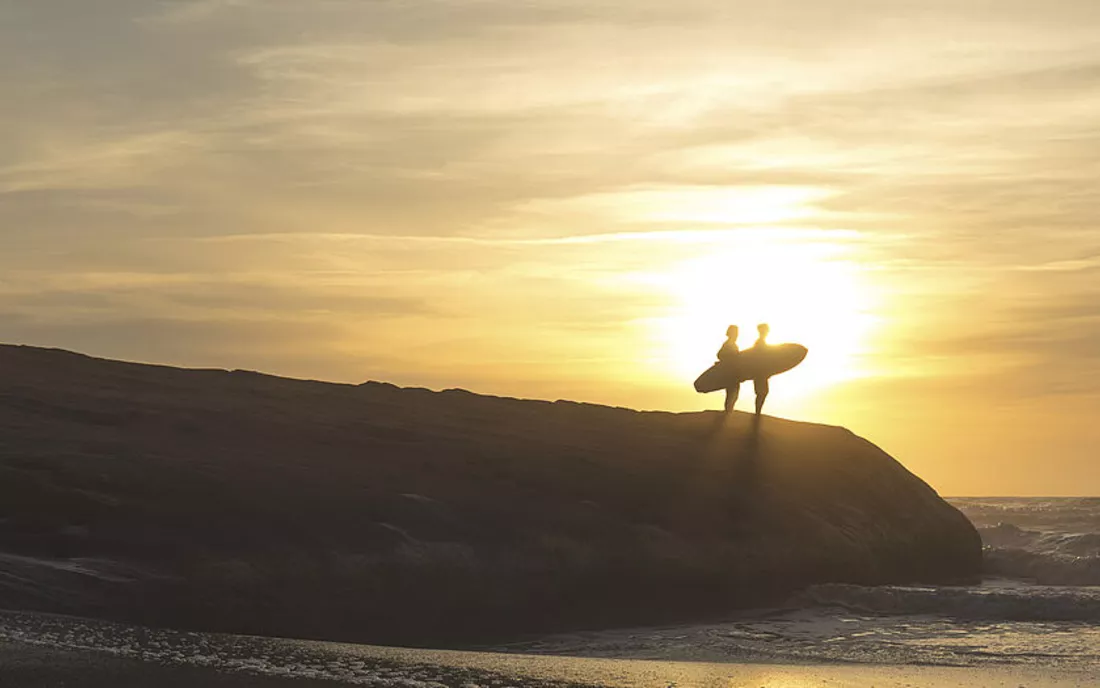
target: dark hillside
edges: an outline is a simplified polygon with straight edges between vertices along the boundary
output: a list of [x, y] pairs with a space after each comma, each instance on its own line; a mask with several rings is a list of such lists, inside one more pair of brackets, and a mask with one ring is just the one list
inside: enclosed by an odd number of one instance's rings
[[187, 370], [100, 360], [62, 351], [0, 345], [0, 606], [117, 617], [149, 623], [271, 634], [404, 643], [450, 642], [530, 631], [690, 619], [767, 601], [809, 583], [833, 581], [868, 583], [949, 581], [978, 576], [981, 562], [980, 538], [964, 517], [887, 454], [843, 429], [766, 418], [755, 436], [747, 415], [724, 422], [717, 413], [648, 413], [567, 402], [539, 402], [481, 396], [462, 391], [433, 392], [375, 383], [356, 386], [292, 380], [239, 371]]

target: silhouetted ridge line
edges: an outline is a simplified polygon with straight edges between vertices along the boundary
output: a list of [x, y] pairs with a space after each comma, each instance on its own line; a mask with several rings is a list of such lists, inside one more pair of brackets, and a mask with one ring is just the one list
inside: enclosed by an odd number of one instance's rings
[[841, 428], [765, 418], [755, 435], [745, 414], [643, 412], [567, 401], [519, 400], [456, 390], [403, 389], [383, 382], [351, 385], [118, 362], [28, 347], [0, 346], [0, 606], [108, 616], [145, 623], [266, 634], [419, 644], [498, 637], [524, 632], [696, 619], [776, 600], [811, 583], [955, 582], [980, 575], [981, 543], [966, 518], [882, 450]]

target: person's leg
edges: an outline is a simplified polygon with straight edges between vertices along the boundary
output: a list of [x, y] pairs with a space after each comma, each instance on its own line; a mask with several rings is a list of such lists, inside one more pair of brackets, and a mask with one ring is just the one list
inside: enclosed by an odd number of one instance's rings
[[755, 411], [758, 416], [761, 414], [763, 406], [769, 391], [769, 382], [767, 378], [763, 379], [754, 380], [754, 387], [756, 398]]
[[725, 411], [728, 413], [732, 411], [738, 398], [740, 385], [737, 386], [726, 388]]

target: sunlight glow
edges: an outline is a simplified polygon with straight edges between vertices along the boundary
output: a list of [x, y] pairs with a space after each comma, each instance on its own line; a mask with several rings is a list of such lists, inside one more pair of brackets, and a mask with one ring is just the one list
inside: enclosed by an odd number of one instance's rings
[[657, 356], [668, 375], [691, 380], [712, 363], [729, 324], [740, 326], [739, 345], [744, 348], [754, 344], [757, 323], [766, 322], [771, 325], [770, 343], [798, 342], [808, 347], [811, 354], [797, 370], [781, 378], [785, 397], [795, 399], [863, 374], [859, 361], [877, 321], [874, 312], [876, 297], [866, 274], [850, 254], [852, 247], [827, 241], [793, 240], [778, 232], [761, 231], [734, 240], [709, 255], [677, 264], [655, 279], [678, 303], [677, 311], [653, 323], [653, 337], [661, 353]]
[[524, 212], [574, 221], [598, 217], [606, 221], [654, 224], [674, 224], [681, 228], [692, 226], [755, 226], [764, 224], [796, 222], [810, 217], [822, 217], [828, 213], [815, 205], [834, 194], [827, 189], [809, 186], [778, 185], [693, 186], [674, 185], [658, 185], [595, 193], [567, 199], [537, 199], [523, 205]]
[[791, 186], [751, 186], [747, 187], [692, 188], [656, 194], [649, 191], [633, 204], [632, 213], [641, 212], [649, 221], [730, 224], [757, 224], [790, 221], [823, 214], [812, 204], [829, 196], [829, 192], [818, 188]]

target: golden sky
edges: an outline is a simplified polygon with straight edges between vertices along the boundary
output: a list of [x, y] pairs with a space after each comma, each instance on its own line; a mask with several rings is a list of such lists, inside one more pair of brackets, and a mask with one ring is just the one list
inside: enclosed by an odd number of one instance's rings
[[0, 341], [65, 347], [103, 356], [185, 365], [231, 367], [350, 382], [370, 379], [515, 396], [574, 399], [649, 409], [721, 408], [720, 395], [697, 396], [690, 383], [712, 360], [729, 323], [739, 323], [747, 346], [759, 320], [772, 323], [772, 342], [801, 341], [812, 351], [803, 366], [774, 380], [767, 410], [777, 415], [843, 425], [879, 444], [945, 494], [1099, 494], [1100, 485], [1100, 3], [1090, 0], [840, 1], [558, 0], [177, 0], [0, 0]]

